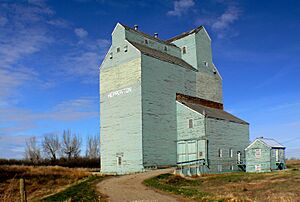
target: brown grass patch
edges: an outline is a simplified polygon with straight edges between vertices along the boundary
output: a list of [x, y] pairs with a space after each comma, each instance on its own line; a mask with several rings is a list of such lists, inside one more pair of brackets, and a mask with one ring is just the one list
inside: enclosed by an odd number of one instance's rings
[[49, 194], [55, 193], [61, 190], [67, 186], [79, 180], [91, 175], [92, 169], [74, 168], [68, 168], [56, 166], [40, 166], [36, 167], [32, 166], [0, 166], [0, 201], [19, 201], [19, 179], [24, 177], [26, 188], [27, 198], [29, 201], [37, 199]]

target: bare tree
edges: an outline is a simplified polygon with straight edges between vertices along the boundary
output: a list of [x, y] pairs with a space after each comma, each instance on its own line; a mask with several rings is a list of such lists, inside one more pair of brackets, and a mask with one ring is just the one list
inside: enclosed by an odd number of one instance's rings
[[60, 145], [59, 138], [57, 134], [48, 134], [44, 136], [42, 144], [43, 149], [44, 153], [47, 157], [51, 158], [52, 161], [56, 161], [58, 154], [58, 153], [60, 149]]
[[93, 136], [88, 136], [87, 140], [86, 151], [86, 157], [91, 159], [96, 158], [98, 158], [100, 155], [100, 146], [99, 146], [100, 144], [99, 135], [95, 135]]
[[31, 161], [35, 163], [37, 163], [41, 158], [41, 154], [40, 149], [37, 144], [36, 138], [34, 135], [33, 137], [29, 137], [31, 138], [24, 140], [26, 141], [25, 156], [26, 159]]
[[61, 150], [63, 154], [67, 156], [68, 159], [70, 159], [73, 157], [78, 157], [81, 151], [81, 140], [78, 135], [73, 134], [72, 136], [70, 130], [68, 130], [63, 132], [63, 140], [61, 146]]

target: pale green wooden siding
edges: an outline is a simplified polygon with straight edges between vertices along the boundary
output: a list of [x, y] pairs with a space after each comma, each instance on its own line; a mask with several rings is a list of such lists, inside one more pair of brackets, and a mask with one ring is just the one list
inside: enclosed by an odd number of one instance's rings
[[[141, 171], [143, 170], [142, 147], [142, 125], [141, 80], [141, 62], [140, 53], [128, 43], [124, 40], [118, 44], [113, 44], [110, 49], [113, 53], [113, 59], [106, 58], [101, 66], [100, 73], [100, 134], [101, 166], [101, 172], [106, 173], [116, 173], [121, 174]], [[125, 44], [129, 45], [126, 53], [121, 47], [119, 53], [116, 52], [116, 48]], [[121, 165], [118, 164], [118, 157], [121, 157]], [[113, 34], [119, 35], [118, 31]], [[116, 93], [121, 92], [118, 96]]]
[[[197, 112], [178, 102], [176, 102], [177, 112], [177, 162], [193, 161], [199, 159], [206, 159], [206, 139], [204, 138], [205, 134], [204, 123], [204, 116]], [[189, 120], [193, 120], [193, 127], [189, 129]]]
[[[285, 166], [285, 150], [282, 148], [272, 148], [268, 146], [259, 140], [255, 140], [253, 144], [252, 144], [245, 150], [246, 154], [246, 171], [249, 172], [267, 172], [278, 169], [278, 165], [275, 164], [279, 162], [280, 162], [284, 164]], [[261, 157], [257, 158], [255, 154], [256, 149], [261, 149]], [[258, 165], [262, 168], [261, 169], [260, 171], [256, 170], [254, 166]], [[279, 152], [278, 161], [276, 161], [276, 149]]]
[[[233, 170], [240, 170], [237, 166], [237, 152], [239, 151], [242, 153], [241, 158], [243, 161], [244, 157], [244, 150], [249, 144], [249, 125], [245, 124], [241, 124], [224, 120], [219, 120], [211, 118], [206, 118], [206, 128], [208, 143], [208, 156], [210, 172], [218, 172], [218, 167], [222, 166], [222, 171], [230, 171], [230, 166], [233, 166]], [[233, 151], [233, 157], [230, 157], [229, 152], [231, 148]], [[219, 149], [223, 150], [222, 151], [222, 157], [219, 157]]]
[[191, 95], [195, 95], [195, 85], [194, 80], [195, 76], [194, 72], [188, 70], [176, 65], [161, 61], [157, 59], [148, 56], [142, 55], [142, 84], [143, 130], [143, 153], [145, 166], [160, 165], [176, 165], [176, 142], [177, 138], [176, 109], [176, 93], [181, 93]]
[[[256, 141], [253, 145], [249, 147], [245, 150], [246, 154], [246, 171], [249, 172], [259, 172], [255, 170], [255, 165], [260, 165], [261, 169], [260, 173], [261, 172], [267, 172], [271, 171], [270, 168], [271, 167], [270, 162], [271, 149], [263, 143], [260, 141]], [[256, 158], [255, 153], [256, 148], [261, 150], [261, 156], [260, 158]]]

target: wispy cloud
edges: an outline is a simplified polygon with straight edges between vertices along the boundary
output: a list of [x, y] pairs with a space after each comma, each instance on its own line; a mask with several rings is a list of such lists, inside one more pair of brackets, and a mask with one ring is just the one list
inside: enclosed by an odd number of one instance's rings
[[178, 1], [174, 1], [174, 6], [173, 10], [168, 11], [167, 14], [167, 15], [172, 16], [180, 16], [185, 13], [191, 8], [195, 5], [195, 4], [194, 0], [176, 0]]
[[75, 27], [74, 32], [79, 38], [83, 38], [87, 36], [88, 34], [88, 33], [85, 29], [81, 28], [76, 28]]
[[[239, 20], [240, 17], [242, 13], [242, 10], [236, 5], [228, 5], [224, 12], [222, 14], [218, 15], [207, 15], [200, 17], [197, 18], [195, 24], [198, 25], [204, 25], [209, 26], [212, 30], [212, 31], [216, 33], [219, 38], [223, 38], [231, 33], [231, 37], [237, 35], [237, 32], [233, 32], [232, 28], [231, 28], [234, 23]], [[224, 4], [224, 1], [220, 3]]]

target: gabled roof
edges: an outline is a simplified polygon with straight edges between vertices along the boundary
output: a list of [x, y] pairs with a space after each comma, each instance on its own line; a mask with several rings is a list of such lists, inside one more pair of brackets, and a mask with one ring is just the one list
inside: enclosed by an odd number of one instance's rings
[[224, 120], [241, 124], [245, 124], [247, 125], [250, 124], [225, 111], [220, 109], [212, 108], [204, 106], [200, 104], [195, 103], [191, 103], [182, 101], [178, 101], [181, 103], [199, 113], [206, 116], [206, 117], [211, 118], [217, 119]]
[[155, 58], [159, 59], [159, 60], [167, 62], [178, 65], [184, 68], [195, 71], [199, 71], [198, 70], [180, 58], [179, 58], [155, 49], [153, 49], [144, 45], [131, 41], [127, 41], [131, 44], [145, 55]]
[[126, 25], [120, 23], [126, 30], [130, 30], [131, 31], [139, 34], [145, 37], [158, 42], [168, 45], [176, 47], [178, 47], [174, 44], [170, 43], [166, 41], [155, 37], [145, 33], [138, 30], [136, 30]]
[[283, 148], [284, 150], [285, 146], [284, 146], [275, 140], [271, 138], [258, 137], [260, 138], [256, 138], [246, 149], [247, 149], [252, 146], [255, 142], [259, 141], [266, 145], [267, 147], [274, 148]]
[[202, 26], [200, 26], [190, 31], [186, 32], [185, 32], [170, 39], [166, 40], [166, 42], [170, 43], [174, 41], [182, 38], [192, 34], [194, 33], [198, 33], [198, 32], [205, 27]]
[[275, 140], [270, 138], [266, 138], [260, 137], [261, 138], [256, 138], [258, 139], [264, 143], [268, 146], [274, 148], [285, 148], [284, 146]]

